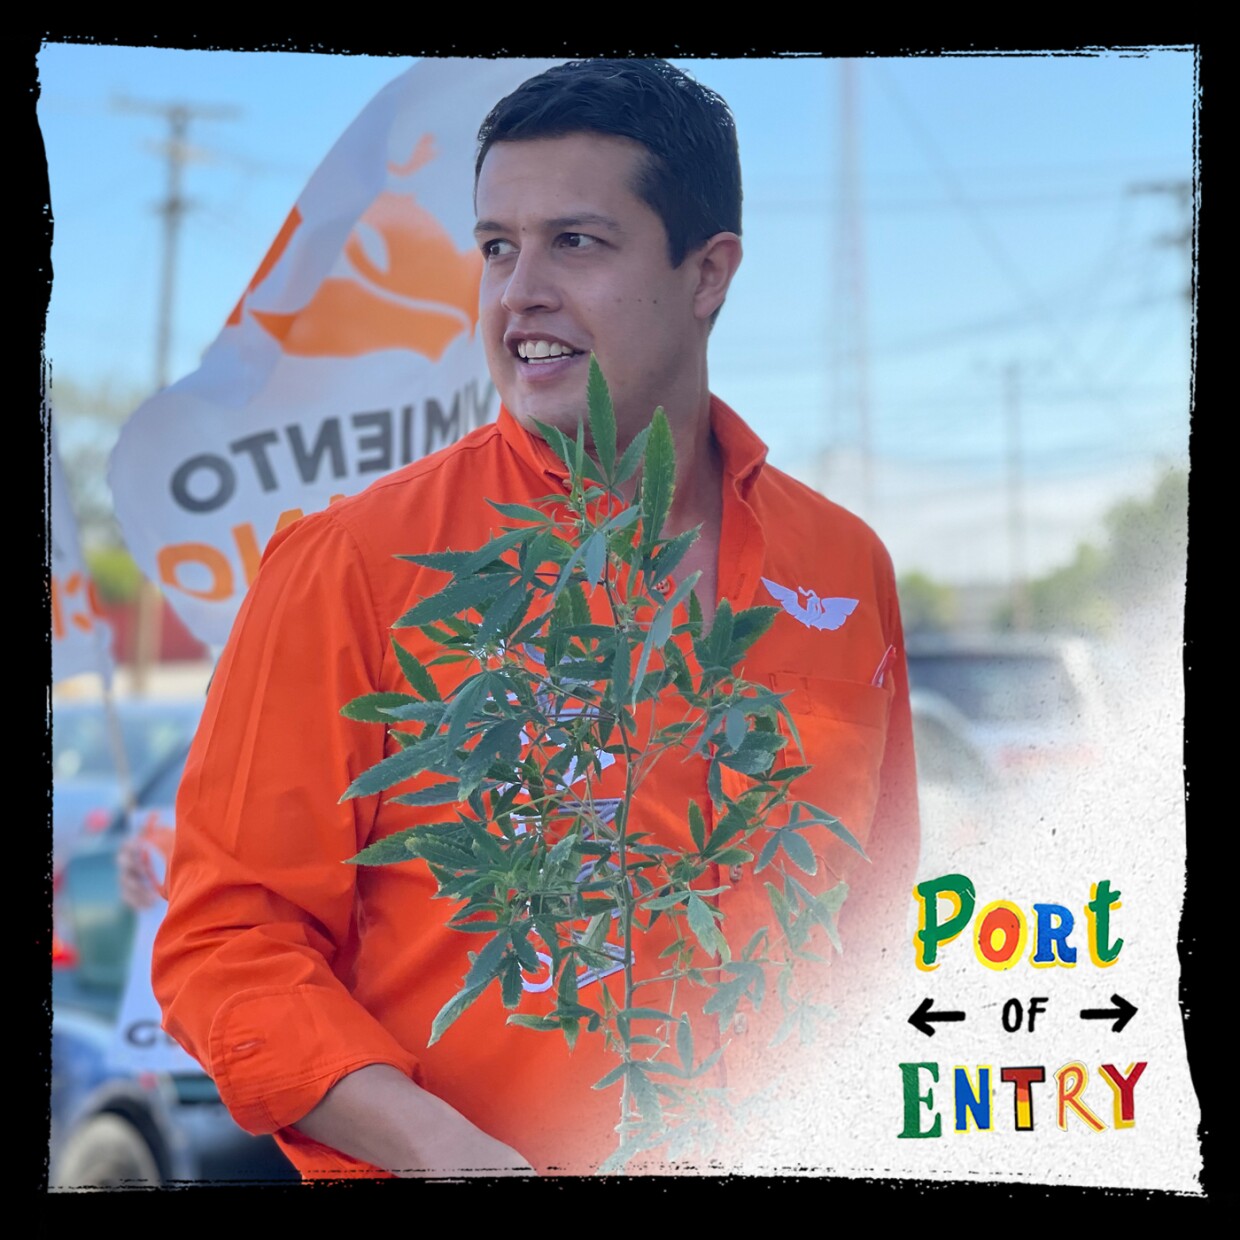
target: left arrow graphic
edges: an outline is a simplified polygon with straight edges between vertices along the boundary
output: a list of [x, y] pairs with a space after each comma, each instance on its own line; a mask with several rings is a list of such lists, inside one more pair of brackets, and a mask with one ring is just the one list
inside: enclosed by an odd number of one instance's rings
[[933, 1000], [927, 996], [909, 1018], [909, 1023], [928, 1036], [934, 1036], [936, 1031], [930, 1022], [949, 1021], [965, 1021], [965, 1013], [961, 1011], [949, 1011], [931, 1012]]

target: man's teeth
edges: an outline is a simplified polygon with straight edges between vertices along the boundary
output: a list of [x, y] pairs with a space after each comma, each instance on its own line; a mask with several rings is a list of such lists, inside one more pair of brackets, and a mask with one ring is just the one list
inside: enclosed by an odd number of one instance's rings
[[529, 340], [518, 342], [517, 347], [518, 356], [527, 361], [539, 361], [548, 360], [565, 356], [572, 356], [576, 353], [571, 347], [555, 342], [544, 340]]

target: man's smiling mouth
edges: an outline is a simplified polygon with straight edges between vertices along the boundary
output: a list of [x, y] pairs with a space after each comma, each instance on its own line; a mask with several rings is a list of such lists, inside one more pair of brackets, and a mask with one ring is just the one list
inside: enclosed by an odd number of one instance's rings
[[541, 339], [519, 341], [516, 346], [516, 355], [528, 364], [536, 365], [569, 357], [581, 356], [581, 352], [561, 343]]

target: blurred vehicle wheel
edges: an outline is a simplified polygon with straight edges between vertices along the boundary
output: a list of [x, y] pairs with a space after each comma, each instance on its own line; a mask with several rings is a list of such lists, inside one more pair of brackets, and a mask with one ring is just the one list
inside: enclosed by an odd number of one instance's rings
[[135, 1126], [118, 1115], [100, 1114], [91, 1118], [68, 1138], [49, 1178], [51, 1190], [68, 1190], [90, 1188], [159, 1187], [161, 1179], [157, 1161], [145, 1139]]

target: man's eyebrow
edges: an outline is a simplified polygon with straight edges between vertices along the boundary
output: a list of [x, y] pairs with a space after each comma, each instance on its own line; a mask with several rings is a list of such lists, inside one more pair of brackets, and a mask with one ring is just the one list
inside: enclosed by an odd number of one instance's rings
[[[617, 233], [623, 232], [622, 225], [613, 218], [598, 213], [584, 212], [576, 214], [552, 218], [542, 222], [542, 227], [548, 232], [558, 232], [583, 227], [602, 227]], [[479, 220], [473, 230], [476, 235], [487, 233], [502, 233], [510, 230], [501, 223], [491, 220]]]

